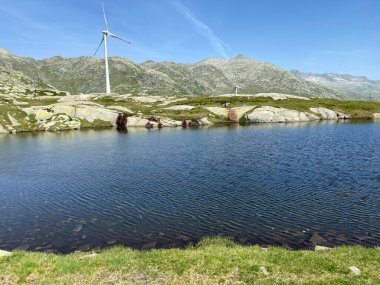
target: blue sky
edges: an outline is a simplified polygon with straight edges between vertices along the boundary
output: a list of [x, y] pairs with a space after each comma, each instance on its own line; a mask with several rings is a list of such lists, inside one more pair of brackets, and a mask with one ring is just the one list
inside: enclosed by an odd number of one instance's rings
[[[127, 57], [136, 62], [143, 62], [147, 60], [193, 63], [209, 57], [219, 57], [230, 58], [240, 54], [261, 61], [270, 62], [286, 70], [297, 69], [303, 71], [323, 73], [332, 72], [361, 75], [380, 80], [380, 0], [269, 0], [265, 1], [243, 0], [104, 0], [110, 31], [133, 42], [130, 46], [114, 39], [109, 40], [109, 52], [111, 56]], [[57, 55], [71, 57], [92, 55], [100, 41], [102, 30], [104, 26], [100, 0], [0, 0], [0, 46], [18, 55], [27, 56], [39, 59]], [[96, 56], [103, 56], [102, 51]]]

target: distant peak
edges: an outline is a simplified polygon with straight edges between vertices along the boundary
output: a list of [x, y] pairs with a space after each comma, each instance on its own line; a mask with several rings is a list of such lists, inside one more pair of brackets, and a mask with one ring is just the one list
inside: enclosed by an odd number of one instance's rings
[[241, 54], [239, 54], [234, 58], [232, 59], [236, 60], [249, 60], [249, 58]]
[[9, 51], [3, 48], [0, 48], [0, 54], [3, 55], [12, 55]]

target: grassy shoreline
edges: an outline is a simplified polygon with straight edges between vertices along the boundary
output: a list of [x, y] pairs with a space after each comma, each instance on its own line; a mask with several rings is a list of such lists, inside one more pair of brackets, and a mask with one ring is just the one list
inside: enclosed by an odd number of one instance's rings
[[[246, 106], [254, 106], [257, 108], [264, 106], [280, 107], [301, 112], [310, 112], [309, 108], [316, 107], [321, 107], [350, 115], [352, 120], [366, 120], [373, 119], [374, 113], [380, 113], [380, 102], [352, 101], [346, 101], [331, 99], [321, 99], [315, 98], [308, 100], [295, 99], [275, 100], [269, 97], [218, 97], [196, 96], [177, 96], [175, 100], [169, 101], [163, 106], [161, 101], [150, 102], [150, 103], [136, 101], [136, 98], [145, 98], [142, 96], [120, 98], [116, 96], [103, 96], [103, 97], [88, 99], [85, 104], [96, 104], [105, 108], [116, 106], [129, 109], [132, 113], [126, 113], [130, 116], [153, 117], [167, 118], [179, 121], [206, 118], [213, 123], [217, 125], [230, 124], [236, 124], [238, 123], [214, 114], [204, 107], [223, 107], [223, 105], [228, 103], [230, 108]], [[47, 129], [37, 121], [34, 115], [27, 115], [23, 108], [35, 106], [51, 106], [58, 103], [59, 97], [52, 99], [39, 100], [37, 96], [35, 99], [20, 99], [16, 102], [11, 100], [0, 97], [0, 125], [4, 128], [10, 126], [17, 132], [27, 132], [44, 131]], [[81, 119], [81, 124], [80, 128], [95, 128], [111, 127], [113, 122], [97, 119], [91, 122]], [[72, 129], [68, 126], [64, 125], [55, 125], [49, 128], [49, 131], [63, 131]], [[188, 105], [194, 108], [190, 110], [174, 110], [166, 109], [177, 105]], [[9, 117], [12, 116], [17, 122], [15, 125]], [[27, 104], [19, 106], [20, 103]]]
[[[239, 245], [226, 238], [204, 238], [199, 244], [183, 249], [173, 249], [140, 251], [120, 246], [104, 249], [98, 252], [76, 252], [67, 255], [63, 255], [16, 251], [10, 256], [0, 257], [0, 284], [157, 284], [333, 284], [380, 284], [380, 248], [366, 248], [359, 246], [344, 246], [321, 251], [290, 250], [274, 247], [264, 248], [257, 246], [245, 246]], [[355, 266], [361, 270], [361, 275], [356, 275], [351, 271], [350, 266]]]

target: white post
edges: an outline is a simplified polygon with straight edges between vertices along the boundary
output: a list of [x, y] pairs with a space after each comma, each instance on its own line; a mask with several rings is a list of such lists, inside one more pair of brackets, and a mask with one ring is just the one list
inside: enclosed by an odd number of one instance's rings
[[108, 62], [107, 45], [107, 35], [105, 34], [103, 34], [104, 40], [104, 46], [105, 62], [105, 66], [106, 84], [106, 92], [107, 94], [111, 93], [110, 88], [109, 71], [108, 66]]

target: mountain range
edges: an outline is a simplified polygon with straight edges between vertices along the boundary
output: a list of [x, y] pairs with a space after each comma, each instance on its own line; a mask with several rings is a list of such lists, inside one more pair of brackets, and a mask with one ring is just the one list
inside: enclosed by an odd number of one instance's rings
[[369, 100], [380, 100], [380, 80], [370, 80], [363, 76], [356, 76], [343, 74], [331, 73], [320, 74], [314, 73], [307, 73], [301, 72], [297, 70], [292, 70], [291, 72], [301, 78], [313, 83], [343, 92], [348, 93], [350, 97], [358, 99]]
[[[139, 64], [125, 58], [115, 57], [109, 58], [110, 71], [112, 92], [120, 94], [130, 93], [134, 94], [181, 95], [219, 95], [233, 92], [236, 83], [245, 88], [239, 93], [252, 94], [267, 92], [283, 93], [307, 97], [335, 98], [346, 99], [368, 99], [368, 89], [372, 92], [374, 99], [380, 99], [380, 84], [375, 82], [355, 86], [350, 82], [350, 86], [326, 83], [325, 77], [293, 71], [289, 72], [277, 67], [270, 63], [260, 62], [240, 55], [229, 60], [211, 58], [194, 64], [182, 64], [170, 62], [157, 62], [149, 61]], [[7, 90], [9, 94], [14, 88], [24, 90], [43, 89], [56, 91], [62, 90], [75, 94], [105, 92], [104, 71], [104, 60], [96, 57], [86, 57], [70, 58], [56, 57], [40, 60], [17, 56], [4, 49], [0, 49], [0, 89]], [[362, 93], [360, 86], [366, 87]], [[364, 83], [366, 78], [360, 77]]]

